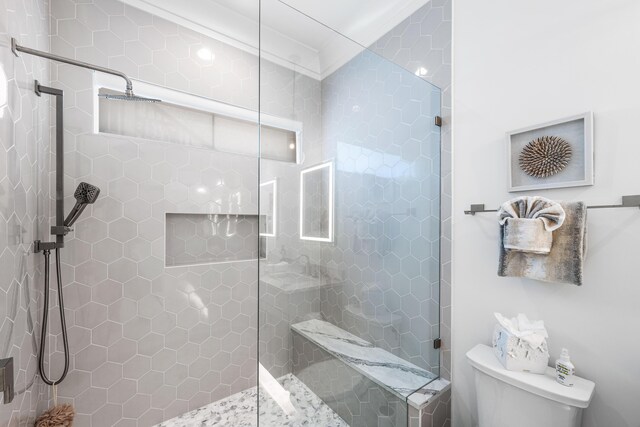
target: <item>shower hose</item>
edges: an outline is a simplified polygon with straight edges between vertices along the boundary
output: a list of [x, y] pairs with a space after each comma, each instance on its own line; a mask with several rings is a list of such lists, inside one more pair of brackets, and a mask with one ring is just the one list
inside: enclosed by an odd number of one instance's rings
[[56, 276], [58, 300], [60, 316], [60, 321], [64, 351], [64, 369], [59, 379], [55, 380], [50, 380], [45, 372], [44, 359], [47, 336], [47, 329], [49, 309], [50, 266], [50, 250], [43, 250], [45, 262], [44, 271], [44, 283], [45, 287], [44, 294], [44, 305], [41, 328], [41, 340], [39, 352], [39, 370], [42, 380], [49, 385], [56, 385], [63, 381], [67, 374], [69, 367], [69, 350], [63, 298], [61, 272], [61, 267], [59, 249], [55, 249]]

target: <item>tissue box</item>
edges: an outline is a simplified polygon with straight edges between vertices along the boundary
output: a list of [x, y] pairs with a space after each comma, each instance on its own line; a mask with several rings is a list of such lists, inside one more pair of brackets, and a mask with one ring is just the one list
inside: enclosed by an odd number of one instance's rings
[[549, 355], [546, 340], [538, 349], [532, 349], [528, 343], [513, 335], [500, 325], [496, 325], [493, 335], [493, 349], [496, 356], [507, 370], [516, 371], [522, 371], [540, 374], [544, 374], [548, 365]]

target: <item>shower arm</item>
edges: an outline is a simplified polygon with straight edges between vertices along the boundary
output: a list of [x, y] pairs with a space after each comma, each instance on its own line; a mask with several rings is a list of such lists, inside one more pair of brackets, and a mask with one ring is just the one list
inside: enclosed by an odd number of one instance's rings
[[115, 70], [68, 58], [42, 51], [18, 45], [15, 38], [11, 38], [11, 49], [15, 56], [18, 57], [18, 52], [21, 52], [55, 61], [72, 65], [100, 72], [117, 76], [125, 80], [126, 84], [126, 95], [133, 96], [132, 82], [127, 75], [122, 72]]

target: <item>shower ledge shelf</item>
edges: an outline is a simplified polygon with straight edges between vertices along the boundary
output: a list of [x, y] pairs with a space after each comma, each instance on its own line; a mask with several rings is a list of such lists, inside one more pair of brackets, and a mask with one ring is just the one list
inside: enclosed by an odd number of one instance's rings
[[327, 352], [358, 372], [400, 398], [407, 401], [412, 406], [419, 409], [425, 406], [436, 396], [447, 390], [450, 386], [449, 381], [439, 378], [434, 374], [413, 364], [346, 331], [326, 321], [314, 319], [291, 325], [291, 329]]

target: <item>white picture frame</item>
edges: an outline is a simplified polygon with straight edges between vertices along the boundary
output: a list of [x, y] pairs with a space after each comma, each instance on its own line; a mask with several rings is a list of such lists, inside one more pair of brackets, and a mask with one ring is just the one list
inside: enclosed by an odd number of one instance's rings
[[[508, 191], [515, 192], [594, 185], [594, 152], [593, 129], [593, 112], [586, 112], [580, 114], [526, 127], [511, 131], [506, 134], [507, 151]], [[521, 170], [518, 161], [521, 150], [530, 140], [547, 135], [563, 137], [572, 147], [572, 157], [567, 167], [559, 173], [545, 178], [530, 177]]]

